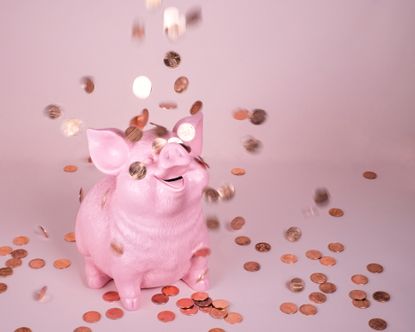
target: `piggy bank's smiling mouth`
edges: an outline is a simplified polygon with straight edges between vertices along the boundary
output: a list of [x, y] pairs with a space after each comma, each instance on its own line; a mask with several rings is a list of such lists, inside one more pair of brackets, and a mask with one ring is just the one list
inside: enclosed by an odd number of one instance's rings
[[159, 181], [173, 189], [178, 190], [180, 190], [184, 188], [184, 180], [183, 176], [180, 176], [176, 177], [167, 179], [163, 179], [156, 177], [155, 178], [159, 180]]

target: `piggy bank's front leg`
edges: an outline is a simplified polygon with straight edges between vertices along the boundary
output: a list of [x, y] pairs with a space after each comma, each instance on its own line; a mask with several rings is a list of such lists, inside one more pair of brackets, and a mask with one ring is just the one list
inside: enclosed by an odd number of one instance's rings
[[87, 285], [91, 288], [97, 289], [102, 287], [106, 285], [111, 279], [111, 278], [98, 269], [95, 264], [93, 260], [90, 256], [85, 256], [85, 270]]
[[[191, 266], [189, 270], [186, 274], [182, 279], [185, 283], [189, 285], [193, 289], [199, 291], [203, 291], [209, 289], [208, 266], [208, 262], [207, 255], [203, 255], [195, 254], [191, 259]], [[202, 249], [198, 250], [199, 253], [202, 250], [210, 251], [207, 247]]]
[[125, 270], [123, 275], [121, 272], [122, 270], [118, 274], [114, 275], [114, 282], [118, 292], [120, 296], [121, 302], [123, 306], [126, 310], [137, 310], [139, 306], [139, 299], [141, 292], [141, 288], [142, 276], [135, 274], [129, 274]]

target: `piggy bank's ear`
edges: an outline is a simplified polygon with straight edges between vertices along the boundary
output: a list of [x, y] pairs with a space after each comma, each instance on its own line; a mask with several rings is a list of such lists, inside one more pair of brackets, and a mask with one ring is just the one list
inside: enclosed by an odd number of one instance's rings
[[105, 174], [116, 175], [128, 159], [130, 150], [128, 145], [122, 136], [116, 133], [114, 130], [108, 129], [97, 130], [93, 129], [87, 129], [87, 136], [90, 156], [93, 162], [96, 167]]
[[196, 156], [201, 155], [202, 151], [202, 147], [203, 139], [202, 140], [203, 132], [203, 114], [200, 112], [196, 113], [196, 114], [182, 119], [177, 122], [172, 131], [185, 143], [183, 144], [190, 146], [191, 150], [190, 154]]

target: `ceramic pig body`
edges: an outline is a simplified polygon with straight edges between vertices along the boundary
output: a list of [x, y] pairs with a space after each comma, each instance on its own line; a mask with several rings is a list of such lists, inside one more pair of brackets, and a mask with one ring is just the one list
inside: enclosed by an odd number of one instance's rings
[[[207, 274], [207, 257], [196, 253], [201, 249], [208, 248], [207, 230], [202, 211], [202, 192], [208, 181], [207, 170], [194, 159], [201, 154], [202, 142], [202, 114], [198, 113], [178, 121], [172, 132], [163, 137], [168, 140], [158, 153], [151, 147], [156, 137], [153, 130], [146, 131], [140, 141], [131, 143], [115, 130], [87, 130], [88, 142], [91, 157], [97, 168], [108, 175], [88, 192], [81, 205], [76, 222], [76, 240], [79, 251], [84, 255], [86, 279], [89, 287], [96, 288], [103, 287], [109, 280], [113, 279], [124, 307], [129, 310], [137, 310], [141, 288], [164, 286], [181, 279], [195, 290], [206, 290], [209, 285]], [[138, 162], [145, 167], [146, 175], [131, 176], [131, 165]], [[182, 145], [179, 137], [184, 137], [186, 148]]]

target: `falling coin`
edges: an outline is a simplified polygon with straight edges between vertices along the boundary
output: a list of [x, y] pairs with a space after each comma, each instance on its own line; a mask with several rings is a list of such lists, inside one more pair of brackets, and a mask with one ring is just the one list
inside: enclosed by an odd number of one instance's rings
[[309, 294], [309, 300], [317, 304], [321, 304], [326, 302], [327, 300], [327, 296], [325, 294], [318, 292], [313, 292]]
[[371, 263], [367, 265], [367, 269], [369, 272], [376, 273], [382, 273], [384, 269], [383, 270], [383, 266], [377, 263]]
[[319, 284], [323, 284], [323, 283], [327, 282], [328, 279], [326, 275], [322, 273], [314, 273], [310, 275], [310, 280], [315, 283]]
[[47, 288], [47, 286], [45, 286], [40, 289], [40, 290], [35, 293], [35, 300], [40, 301], [44, 300], [46, 296]]
[[62, 111], [60, 107], [56, 105], [52, 104], [46, 107], [44, 111], [47, 116], [51, 119], [55, 119], [59, 118], [62, 114]]
[[250, 120], [252, 124], [259, 125], [266, 121], [266, 117], [267, 115], [265, 111], [261, 109], [254, 109], [250, 116]]
[[160, 321], [165, 323], [168, 322], [173, 321], [175, 318], [175, 316], [174, 312], [170, 311], [162, 311], [158, 313], [157, 317]]
[[235, 167], [237, 168], [233, 168], [231, 171], [232, 174], [238, 176], [242, 176], [246, 174], [246, 170], [243, 168]]
[[129, 126], [125, 131], [125, 137], [131, 142], [137, 142], [141, 139], [143, 135], [143, 131], [139, 128], [134, 126]]
[[390, 300], [390, 296], [387, 292], [381, 291], [376, 291], [373, 295], [373, 299], [377, 300], [376, 301], [384, 303], [384, 302], [388, 302]]
[[88, 327], [82, 326], [78, 326], [80, 327], [75, 328], [73, 332], [92, 332], [92, 329]]
[[329, 210], [329, 214], [334, 217], [342, 217], [344, 214], [343, 210], [339, 208], [332, 208]]
[[139, 22], [135, 22], [132, 27], [131, 35], [133, 40], [142, 40], [145, 36], [145, 27]]
[[8, 267], [14, 268], [18, 267], [22, 265], [22, 260], [19, 258], [12, 258], [8, 259], [5, 263], [5, 265]]
[[165, 55], [164, 59], [164, 63], [167, 67], [171, 68], [175, 68], [178, 67], [181, 61], [181, 57], [180, 56], [177, 52], [171, 51], [170, 51]]
[[72, 262], [68, 259], [56, 259], [53, 264], [56, 269], [65, 269], [69, 267], [70, 267], [71, 263]]
[[81, 130], [83, 125], [83, 122], [79, 119], [66, 119], [62, 124], [61, 129], [64, 135], [68, 137], [74, 136], [78, 134]]
[[300, 292], [304, 289], [305, 285], [304, 281], [300, 278], [292, 278], [288, 283], [288, 288], [293, 292]]
[[368, 278], [365, 276], [361, 274], [356, 274], [351, 277], [352, 282], [358, 285], [364, 285], [368, 283]]
[[320, 188], [316, 189], [314, 197], [314, 202], [318, 205], [325, 205], [329, 200], [329, 193], [327, 189], [323, 188]]
[[114, 320], [122, 318], [124, 314], [124, 311], [120, 308], [111, 308], [107, 310], [105, 314], [108, 319]]
[[334, 266], [336, 263], [336, 259], [330, 256], [324, 256], [320, 258], [320, 263], [325, 266]]
[[182, 298], [176, 301], [176, 306], [180, 308], [181, 309], [188, 309], [194, 306], [194, 303], [192, 299], [188, 298]]
[[289, 302], [285, 302], [280, 305], [280, 311], [286, 314], [295, 314], [298, 310], [298, 308], [296, 304]]
[[13, 258], [25, 258], [28, 254], [28, 252], [24, 249], [15, 249], [17, 250], [13, 250], [10, 254], [11, 254]]
[[233, 118], [237, 120], [245, 120], [249, 118], [250, 116], [250, 111], [246, 109], [238, 109], [233, 112]]
[[116, 291], [108, 291], [104, 293], [102, 297], [104, 301], [111, 302], [119, 301], [120, 299], [119, 293]]
[[367, 295], [366, 292], [365, 292], [361, 290], [353, 290], [349, 292], [349, 297], [353, 300], [362, 300], [366, 299]]
[[156, 127], [153, 129], [157, 137], [161, 137], [166, 135], [168, 132], [167, 128], [164, 127], [160, 125], [156, 124], [152, 122], [149, 123], [154, 126]]
[[374, 318], [370, 320], [369, 321], [368, 323], [371, 328], [378, 331], [385, 330], [387, 327], [387, 322], [384, 320], [380, 318]]
[[218, 201], [220, 196], [218, 191], [215, 189], [211, 187], [206, 187], [203, 191], [204, 196], [206, 201], [210, 203]]
[[41, 232], [45, 238], [49, 238], [49, 235], [45, 227], [44, 227], [40, 225], [38, 226]]
[[211, 308], [210, 312], [209, 310], [209, 315], [213, 318], [218, 319], [222, 319], [226, 317], [228, 313], [227, 310], [222, 310], [214, 308]]
[[305, 256], [310, 259], [313, 260], [320, 260], [318, 259], [322, 258], [322, 253], [318, 250], [313, 249], [311, 250], [306, 251]]
[[86, 76], [81, 79], [81, 83], [83, 87], [85, 92], [89, 94], [90, 94], [94, 91], [95, 87], [95, 85], [92, 77]]
[[333, 285], [335, 284], [328, 282], [326, 282], [319, 285], [319, 288], [322, 292], [327, 294], [334, 293], [337, 289], [336, 285]]
[[142, 130], [143, 130], [146, 125], [147, 125], [149, 118], [149, 113], [148, 109], [144, 108], [141, 114], [134, 117], [130, 120], [130, 124], [129, 125], [133, 127], [137, 127]]
[[65, 166], [64, 166], [63, 170], [66, 172], [71, 173], [76, 172], [78, 169], [79, 168], [75, 165], [67, 165]]
[[360, 309], [365, 309], [369, 307], [370, 307], [370, 304], [369, 300], [365, 299], [359, 300], [354, 299], [352, 302], [352, 304], [356, 307]]
[[231, 200], [234, 197], [235, 193], [235, 189], [233, 185], [229, 184], [226, 184], [222, 186], [217, 190], [220, 198], [225, 201]]
[[174, 91], [177, 93], [181, 93], [185, 91], [188, 87], [189, 83], [189, 79], [188, 78], [184, 76], [179, 76], [181, 77], [177, 78], [174, 84]]
[[76, 241], [75, 237], [75, 233], [73, 232], [69, 232], [64, 235], [64, 240], [67, 242], [74, 242]]
[[241, 314], [234, 312], [229, 312], [225, 318], [225, 320], [227, 323], [234, 324], [241, 323], [243, 320], [243, 318]]
[[190, 109], [190, 114], [193, 115], [197, 113], [202, 110], [203, 105], [202, 101], [198, 100], [199, 101], [194, 102]]
[[20, 246], [25, 245], [28, 243], [29, 243], [29, 238], [26, 236], [19, 236], [13, 239], [13, 244]]
[[246, 262], [243, 267], [244, 267], [245, 270], [249, 272], [255, 272], [260, 270], [260, 268], [261, 268], [259, 263], [254, 261], [248, 261], [250, 262]]
[[208, 167], [209, 169], [209, 165], [206, 162], [201, 156], [198, 156], [194, 158], [196, 162], [197, 162], [202, 166], [207, 169]]
[[0, 294], [6, 291], [7, 291], [8, 287], [7, 284], [3, 283], [0, 283]]
[[155, 138], [152, 144], [152, 148], [154, 153], [159, 155], [164, 146], [166, 146], [167, 142], [167, 140], [163, 138], [159, 137]]
[[328, 249], [333, 252], [338, 253], [343, 252], [345, 247], [344, 246], [342, 243], [336, 242], [334, 243], [329, 243], [328, 245]]
[[299, 311], [303, 314], [308, 316], [311, 315], [315, 315], [317, 312], [317, 307], [311, 304], [304, 304], [299, 307]]
[[166, 285], [168, 286], [164, 286], [161, 291], [164, 295], [169, 296], [177, 296], [175, 295], [179, 294], [179, 288], [173, 285]]
[[2, 267], [4, 268], [0, 268], [0, 277], [5, 277], [9, 276], [13, 274], [13, 269], [9, 267]]
[[189, 26], [193, 26], [197, 24], [201, 21], [202, 17], [201, 9], [199, 8], [192, 8], [186, 12], [185, 19], [186, 17], [186, 25]]
[[4, 246], [0, 247], [0, 256], [5, 256], [10, 254], [13, 250], [11, 247], [7, 246]]
[[136, 180], [140, 180], [144, 178], [146, 175], [147, 169], [146, 171], [146, 167], [142, 162], [138, 162], [138, 161], [132, 163], [129, 168], [129, 172], [132, 178]]
[[282, 258], [280, 258], [283, 263], [289, 264], [293, 264], [297, 262], [298, 260], [297, 256], [293, 254], [285, 254], [280, 257]]
[[262, 144], [259, 140], [252, 137], [248, 137], [244, 140], [243, 144], [244, 148], [249, 152], [254, 153], [259, 152], [260, 148], [261, 148]]
[[239, 230], [244, 226], [246, 222], [244, 218], [240, 216], [238, 216], [231, 220], [230, 227], [234, 230]]
[[207, 218], [206, 221], [207, 228], [213, 230], [218, 229], [220, 227], [220, 223], [217, 217], [211, 216]]
[[235, 243], [241, 246], [245, 246], [250, 244], [251, 242], [250, 238], [246, 236], [239, 236], [235, 238]]
[[373, 180], [377, 178], [377, 174], [375, 172], [371, 171], [366, 171], [363, 173], [363, 177], [370, 180]]
[[101, 314], [99, 312], [95, 311], [89, 311], [83, 314], [83, 320], [88, 323], [93, 323], [98, 322], [101, 318]]
[[260, 252], [269, 252], [271, 249], [271, 245], [268, 243], [264, 242], [260, 242], [255, 245], [255, 249]]
[[301, 238], [302, 234], [301, 229], [297, 227], [290, 227], [285, 233], [285, 237], [288, 241], [292, 242], [296, 242], [297, 241]]

